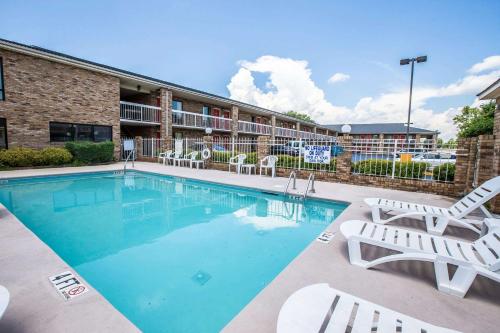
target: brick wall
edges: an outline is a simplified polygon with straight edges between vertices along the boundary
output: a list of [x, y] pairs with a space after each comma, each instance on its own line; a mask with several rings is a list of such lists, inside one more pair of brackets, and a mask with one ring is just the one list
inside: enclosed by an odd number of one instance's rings
[[119, 107], [120, 91], [119, 79], [114, 77], [22, 54], [0, 49], [0, 56], [3, 60], [6, 101], [0, 101], [0, 117], [7, 118], [8, 143], [10, 147], [22, 146], [33, 147], [42, 147], [50, 145], [49, 122], [53, 121], [105, 125], [112, 126], [116, 156], [119, 156], [120, 132]]

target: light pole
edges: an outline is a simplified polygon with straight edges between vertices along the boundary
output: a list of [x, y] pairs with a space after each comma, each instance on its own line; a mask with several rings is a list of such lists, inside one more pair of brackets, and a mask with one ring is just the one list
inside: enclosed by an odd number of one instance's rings
[[408, 148], [409, 150], [409, 143], [410, 121], [411, 107], [412, 95], [413, 83], [414, 69], [414, 65], [415, 61], [418, 63], [426, 62], [427, 60], [427, 56], [418, 56], [420, 57], [413, 58], [401, 59], [400, 61], [400, 65], [407, 65], [411, 63], [411, 69], [410, 90], [409, 99], [408, 118], [407, 123], [406, 140]]

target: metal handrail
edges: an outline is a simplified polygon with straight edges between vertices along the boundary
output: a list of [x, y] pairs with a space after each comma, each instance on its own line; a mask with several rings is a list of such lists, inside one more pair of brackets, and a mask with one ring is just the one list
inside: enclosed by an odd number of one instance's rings
[[[126, 167], [129, 160], [132, 154], [136, 155], [135, 154], [136, 149], [135, 148], [131, 150], [129, 151], [131, 152], [129, 152], [125, 161], [124, 168], [123, 172], [125, 173], [126, 171]], [[132, 166], [134, 169], [134, 157], [132, 160]]]
[[292, 189], [296, 190], [296, 174], [295, 170], [291, 170], [293, 171], [291, 172], [288, 180], [287, 185], [284, 191], [284, 195], [286, 195], [287, 194], [291, 179], [293, 175], [293, 185]]
[[[305, 191], [303, 195], [304, 200], [305, 199], [307, 195], [308, 192], [315, 193], [315, 190], [314, 185], [315, 177], [313, 173], [310, 173], [308, 180], [307, 186]], [[311, 185], [311, 190], [309, 190], [309, 186]]]

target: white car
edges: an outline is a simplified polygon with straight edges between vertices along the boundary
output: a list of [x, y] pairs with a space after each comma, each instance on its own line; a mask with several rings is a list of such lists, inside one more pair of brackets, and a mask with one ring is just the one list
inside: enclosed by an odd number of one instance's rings
[[433, 152], [426, 152], [428, 153], [423, 153], [413, 156], [411, 160], [417, 162], [424, 162], [430, 164], [431, 167], [435, 167], [441, 165], [445, 163], [453, 163], [453, 165], [456, 161], [456, 155], [454, 154], [449, 153]]

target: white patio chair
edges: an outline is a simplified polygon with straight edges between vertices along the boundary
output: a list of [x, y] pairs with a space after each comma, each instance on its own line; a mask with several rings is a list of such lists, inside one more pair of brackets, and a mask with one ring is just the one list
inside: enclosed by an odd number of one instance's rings
[[[500, 193], [500, 175], [489, 180], [468, 194], [449, 208], [438, 207], [434, 206], [379, 198], [367, 198], [363, 201], [371, 208], [373, 222], [384, 224], [403, 217], [412, 217], [421, 218], [426, 224], [427, 230], [429, 233], [441, 235], [444, 231], [448, 224], [464, 227], [480, 233], [482, 220], [467, 219], [466, 217], [479, 207], [486, 216], [491, 218], [492, 216], [483, 205]], [[385, 220], [380, 219], [380, 212], [387, 212], [390, 211], [401, 212], [401, 213]]]
[[166, 150], [168, 151], [159, 154], [158, 157], [158, 163], [162, 162], [163, 165], [165, 165], [167, 160], [172, 154], [172, 150]]
[[[404, 260], [411, 260], [432, 262], [434, 266], [437, 286], [440, 291], [460, 297], [464, 297], [475, 278], [479, 274], [500, 283], [500, 259], [498, 255], [500, 251], [500, 229], [495, 229], [486, 235], [473, 242], [463, 241], [441, 236], [430, 235], [424, 232], [419, 232], [391, 226], [381, 225], [364, 221], [353, 220], [342, 223], [339, 229], [348, 241], [350, 263], [367, 269], [383, 263]], [[399, 252], [370, 261], [362, 259], [361, 250], [361, 243], [380, 247]], [[448, 272], [448, 264], [457, 266], [457, 270], [450, 280]]]
[[170, 162], [173, 165], [175, 165], [175, 159], [176, 159], [180, 158], [181, 154], [181, 152], [172, 152], [170, 155], [165, 157], [166, 164], [167, 166]]
[[308, 285], [294, 293], [286, 300], [279, 313], [277, 327], [277, 333], [302, 333], [319, 332], [342, 333], [348, 332], [359, 333], [370, 333], [375, 331], [380, 333], [397, 332], [458, 333], [458, 331], [435, 326], [414, 318], [329, 287], [327, 283]]
[[189, 165], [191, 169], [192, 168], [194, 163], [196, 166], [198, 170], [199, 167], [199, 162], [204, 162], [201, 160], [197, 160], [197, 157], [199, 153], [198, 151], [193, 151], [191, 154], [189, 161]]
[[173, 165], [176, 166], [181, 166], [181, 164], [184, 160], [188, 154], [184, 154], [181, 152], [175, 152], [174, 158], [173, 161]]
[[230, 158], [229, 161], [229, 173], [231, 170], [231, 166], [235, 166], [236, 170], [236, 171], [239, 175], [241, 171], [241, 167], [244, 163], [246, 158], [246, 154], [239, 154], [235, 156]]
[[273, 177], [275, 177], [276, 164], [278, 160], [278, 157], [273, 155], [269, 155], [260, 160], [259, 174], [262, 175], [262, 169], [266, 170], [264, 171], [267, 176], [267, 169], [271, 169], [272, 178]]
[[9, 303], [10, 296], [8, 290], [4, 287], [0, 285], [0, 319], [1, 319]]

